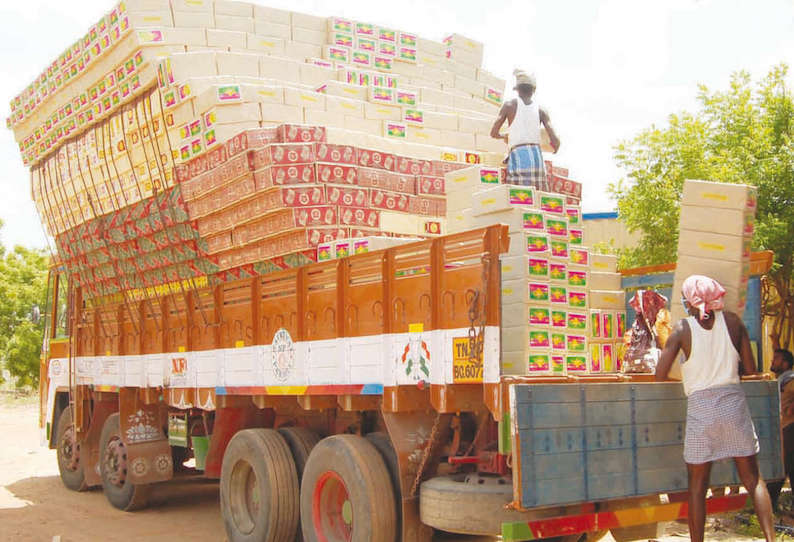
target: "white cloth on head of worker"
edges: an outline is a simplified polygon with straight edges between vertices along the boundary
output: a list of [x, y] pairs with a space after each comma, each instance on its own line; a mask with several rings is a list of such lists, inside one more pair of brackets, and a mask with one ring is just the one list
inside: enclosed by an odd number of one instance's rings
[[704, 329], [697, 318], [691, 316], [685, 319], [690, 329], [691, 341], [690, 354], [688, 358], [680, 362], [683, 383], [685, 394], [689, 396], [696, 391], [735, 384], [739, 384], [739, 354], [734, 345], [729, 333], [723, 311], [714, 311], [714, 323], [711, 330]]
[[520, 85], [529, 85], [536, 89], [536, 79], [534, 74], [530, 74], [523, 70], [517, 68], [512, 72], [516, 80], [516, 87]]
[[512, 123], [510, 124], [508, 134], [508, 144], [511, 149], [519, 145], [532, 144], [540, 145], [541, 141], [540, 125], [539, 106], [533, 101], [529, 104], [525, 104], [520, 96], [516, 100], [516, 113]]

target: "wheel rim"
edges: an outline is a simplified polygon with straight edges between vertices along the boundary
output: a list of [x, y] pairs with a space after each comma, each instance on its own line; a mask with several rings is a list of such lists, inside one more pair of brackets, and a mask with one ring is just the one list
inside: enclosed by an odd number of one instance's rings
[[232, 518], [237, 528], [241, 533], [248, 534], [254, 530], [261, 503], [260, 491], [257, 476], [250, 464], [244, 461], [239, 461], [233, 468], [230, 480], [230, 505]]
[[126, 448], [123, 442], [118, 436], [113, 436], [106, 446], [103, 464], [106, 480], [112, 485], [118, 487], [123, 487], [126, 480], [127, 470], [127, 457]]
[[312, 516], [315, 532], [320, 542], [352, 542], [353, 528], [353, 514], [352, 503], [346, 485], [340, 476], [335, 471], [327, 471], [320, 476], [315, 486], [312, 499]]
[[62, 436], [58, 451], [62, 461], [62, 466], [67, 470], [73, 472], [79, 469], [79, 463], [80, 445], [75, 438], [74, 426], [70, 425], [64, 432]]

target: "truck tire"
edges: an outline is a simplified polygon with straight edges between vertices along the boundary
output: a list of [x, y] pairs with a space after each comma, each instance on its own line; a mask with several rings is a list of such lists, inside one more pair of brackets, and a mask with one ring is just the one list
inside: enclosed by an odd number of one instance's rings
[[513, 500], [512, 484], [507, 478], [486, 478], [476, 477], [472, 482], [472, 477], [462, 474], [436, 477], [423, 482], [420, 487], [420, 518], [423, 523], [436, 529], [457, 534], [474, 535], [487, 535], [496, 536], [501, 535], [501, 526], [503, 522], [521, 521], [527, 516], [504, 507]]
[[396, 452], [387, 433], [383, 432], [374, 432], [366, 435], [366, 439], [377, 449], [384, 461], [388, 469], [392, 484], [396, 506], [398, 533], [399, 534], [401, 530], [402, 520], [402, 494], [399, 473], [399, 466]]
[[127, 479], [126, 446], [121, 437], [120, 429], [119, 414], [115, 413], [107, 418], [103, 426], [100, 438], [100, 472], [104, 494], [113, 507], [125, 511], [131, 511], [143, 508], [148, 504], [149, 485], [137, 485], [132, 483]]
[[352, 435], [337, 435], [324, 439], [313, 449], [305, 468], [301, 490], [301, 523], [304, 540], [308, 542], [395, 542], [397, 532], [396, 505], [388, 469], [378, 450], [363, 437]]
[[220, 490], [221, 509], [225, 528], [229, 542], [277, 542], [294, 540], [298, 530], [299, 512], [299, 498], [298, 479], [295, 464], [286, 441], [276, 430], [256, 428], [238, 431], [231, 439], [224, 454], [221, 471]]
[[60, 477], [64, 486], [73, 491], [85, 491], [88, 487], [86, 483], [82, 464], [80, 460], [80, 451], [81, 443], [77, 441], [72, 418], [72, 409], [70, 405], [63, 410], [57, 422], [56, 448], [57, 452], [57, 459]]
[[289, 447], [292, 454], [297, 472], [299, 485], [302, 478], [302, 475], [312, 449], [321, 440], [317, 433], [305, 427], [284, 427], [278, 429], [279, 434], [283, 437]]
[[[284, 427], [277, 430], [285, 440], [291, 451], [295, 464], [297, 472], [299, 486], [300, 486], [305, 466], [311, 452], [314, 447], [321, 439], [315, 432], [307, 428], [301, 427]], [[299, 525], [295, 542], [305, 542]]]

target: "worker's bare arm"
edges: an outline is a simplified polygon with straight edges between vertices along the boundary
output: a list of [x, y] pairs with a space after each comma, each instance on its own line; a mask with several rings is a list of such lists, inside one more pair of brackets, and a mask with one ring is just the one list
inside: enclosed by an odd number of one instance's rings
[[503, 104], [495, 121], [493, 125], [490, 133], [491, 137], [497, 139], [501, 139], [507, 142], [507, 134], [500, 134], [500, 130], [504, 123], [508, 119], [509, 103], [510, 102]]
[[656, 368], [655, 381], [664, 381], [668, 380], [668, 375], [673, 363], [677, 357], [683, 346], [683, 340], [686, 334], [689, 331], [685, 324], [684, 320], [680, 320], [675, 326], [664, 347], [658, 364]]
[[555, 131], [550, 121], [550, 117], [546, 111], [540, 107], [539, 112], [541, 122], [545, 128], [549, 136], [550, 142], [553, 149], [555, 153], [559, 150], [560, 146], [560, 140]]

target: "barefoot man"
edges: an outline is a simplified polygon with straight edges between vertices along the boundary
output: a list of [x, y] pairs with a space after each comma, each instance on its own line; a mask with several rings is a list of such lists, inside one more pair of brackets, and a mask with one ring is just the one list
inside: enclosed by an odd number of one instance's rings
[[[534, 187], [542, 191], [550, 191], [541, 149], [541, 124], [546, 128], [554, 153], [559, 149], [560, 141], [552, 127], [548, 113], [533, 100], [536, 84], [535, 76], [517, 69], [513, 72], [517, 83], [514, 88], [518, 93], [518, 98], [508, 101], [503, 105], [491, 130], [491, 137], [503, 140], [508, 143], [509, 153], [507, 161], [507, 183]], [[509, 125], [508, 134], [500, 134], [500, 130], [506, 119]]]
[[656, 371], [656, 381], [664, 381], [680, 351], [685, 355], [680, 362], [684, 391], [688, 398], [684, 456], [688, 471], [689, 485], [689, 522], [690, 537], [693, 542], [702, 542], [704, 538], [706, 493], [708, 489], [712, 462], [727, 458], [733, 458], [742, 483], [752, 498], [758, 519], [767, 541], [775, 540], [770, 499], [765, 483], [760, 475], [757, 458], [759, 444], [744, 393], [740, 385], [740, 365], [745, 376], [757, 373], [747, 330], [739, 316], [732, 312], [723, 310], [725, 290], [714, 279], [694, 274], [685, 280], [682, 287], [682, 302], [689, 316], [677, 323], [666, 344]]

